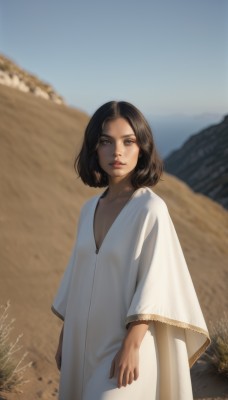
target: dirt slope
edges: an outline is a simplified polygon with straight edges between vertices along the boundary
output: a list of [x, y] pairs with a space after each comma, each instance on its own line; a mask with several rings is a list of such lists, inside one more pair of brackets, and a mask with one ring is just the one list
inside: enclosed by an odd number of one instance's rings
[[[86, 115], [74, 109], [67, 108], [0, 85], [0, 246], [1, 270], [0, 289], [0, 303], [11, 300], [11, 315], [16, 318], [14, 336], [23, 331], [24, 335], [22, 342], [29, 354], [28, 359], [33, 361], [33, 366], [27, 374], [31, 382], [24, 386], [24, 395], [9, 395], [9, 399], [33, 400], [38, 399], [50, 399], [56, 396], [58, 384], [58, 377], [53, 360], [60, 324], [50, 311], [50, 306], [70, 253], [79, 211], [84, 201], [98, 191], [84, 186], [76, 177], [73, 168], [74, 155], [81, 141], [83, 131], [88, 119]], [[225, 261], [228, 255], [228, 223], [227, 212], [217, 204], [202, 195], [196, 195], [184, 184], [169, 175], [165, 175], [155, 191], [164, 198], [168, 205], [184, 250], [192, 277], [207, 321], [217, 319], [227, 306], [225, 302]]]

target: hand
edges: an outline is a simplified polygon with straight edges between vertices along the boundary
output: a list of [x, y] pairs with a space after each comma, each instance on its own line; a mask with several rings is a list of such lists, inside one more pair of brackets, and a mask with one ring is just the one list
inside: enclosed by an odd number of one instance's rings
[[123, 345], [114, 358], [111, 365], [110, 374], [110, 378], [115, 376], [117, 379], [117, 386], [119, 387], [126, 386], [131, 383], [138, 378], [139, 374], [139, 348], [134, 347], [123, 344]]
[[111, 365], [110, 374], [111, 379], [114, 375], [117, 379], [117, 383], [118, 387], [125, 386], [132, 383], [133, 381], [138, 379], [139, 373], [139, 348], [148, 328], [149, 321], [139, 321], [137, 322], [132, 322], [129, 326], [127, 333], [123, 341], [123, 343], [120, 349], [114, 358]]

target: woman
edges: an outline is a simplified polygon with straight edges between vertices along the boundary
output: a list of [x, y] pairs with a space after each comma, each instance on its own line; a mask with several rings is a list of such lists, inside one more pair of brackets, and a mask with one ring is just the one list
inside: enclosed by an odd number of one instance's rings
[[209, 343], [208, 333], [177, 236], [164, 201], [149, 188], [159, 181], [162, 171], [162, 164], [156, 152], [150, 128], [140, 111], [129, 103], [112, 101], [103, 105], [95, 112], [86, 129], [83, 145], [75, 163], [76, 170], [84, 183], [94, 187], [108, 187], [101, 196], [96, 196], [86, 203], [81, 212], [77, 237], [71, 258], [52, 308], [55, 313], [65, 322], [61, 332], [56, 357], [57, 367], [61, 369], [60, 386], [60, 400], [187, 400], [192, 399], [192, 392], [189, 368], [203, 352]]

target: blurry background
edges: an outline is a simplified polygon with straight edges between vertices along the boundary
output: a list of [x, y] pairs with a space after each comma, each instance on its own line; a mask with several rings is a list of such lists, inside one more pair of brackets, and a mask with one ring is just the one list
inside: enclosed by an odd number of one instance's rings
[[[47, 400], [57, 397], [59, 377], [55, 367], [54, 356], [61, 324], [50, 312], [50, 307], [71, 251], [80, 208], [87, 198], [99, 191], [84, 186], [77, 178], [73, 169], [74, 157], [80, 146], [84, 130], [90, 115], [103, 103], [113, 99], [130, 101], [144, 113], [151, 125], [160, 153], [165, 159], [166, 170], [178, 177], [165, 174], [155, 190], [167, 203], [185, 254], [189, 268], [207, 323], [215, 325], [227, 308], [227, 296], [228, 220], [227, 216], [228, 196], [228, 121], [227, 115], [228, 95], [228, 2], [224, 0], [159, 0], [86, 1], [28, 0], [0, 0], [0, 260], [0, 304], [11, 301], [10, 316], [16, 317], [14, 335], [24, 332], [22, 343], [33, 365], [25, 374], [31, 381], [23, 386], [24, 394], [9, 394], [6, 398], [29, 400], [40, 399]], [[199, 364], [192, 371], [194, 398], [223, 399], [228, 397], [227, 383], [201, 369]]]
[[33, 1], [33, 0], [8, 1], [1, 0], [0, 17], [0, 50], [25, 69], [37, 75], [42, 79], [51, 83], [64, 98], [68, 104], [79, 108], [91, 114], [103, 103], [112, 99], [127, 100], [138, 106], [147, 117], [154, 129], [160, 152], [164, 155], [180, 144], [192, 133], [214, 122], [218, 122], [227, 111], [228, 95], [227, 67], [228, 5], [226, 0], [161, 1], [145, 0], [140, 2], [133, 0], [62, 1], [50, 0]]

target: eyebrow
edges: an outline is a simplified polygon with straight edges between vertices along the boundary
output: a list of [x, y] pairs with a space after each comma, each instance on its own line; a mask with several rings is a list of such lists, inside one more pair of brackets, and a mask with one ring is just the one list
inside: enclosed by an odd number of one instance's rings
[[[131, 134], [123, 135], [122, 134], [121, 138], [124, 138], [133, 137], [131, 136], [136, 137], [134, 133]], [[107, 137], [112, 139], [113, 137], [110, 135], [106, 133], [102, 133], [101, 136], [102, 137]]]

